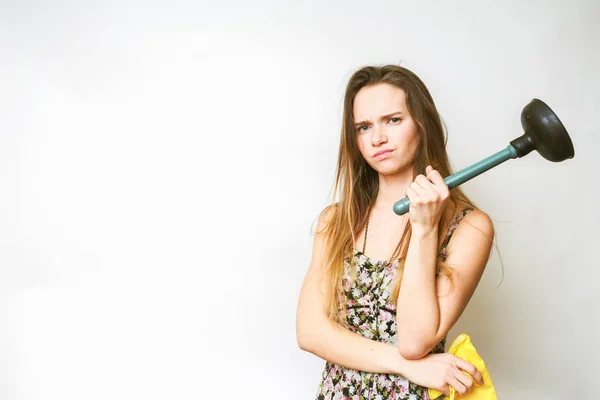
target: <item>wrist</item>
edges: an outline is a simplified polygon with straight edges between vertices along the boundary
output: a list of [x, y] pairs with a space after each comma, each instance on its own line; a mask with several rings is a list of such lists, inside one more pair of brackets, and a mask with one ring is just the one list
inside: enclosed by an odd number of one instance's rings
[[439, 229], [437, 225], [433, 226], [421, 225], [416, 224], [412, 226], [412, 230], [411, 237], [418, 239], [427, 239], [432, 237], [437, 238]]
[[398, 346], [390, 345], [390, 349], [389, 366], [388, 366], [392, 374], [399, 375], [405, 375], [409, 361], [403, 357], [402, 357], [398, 350]]

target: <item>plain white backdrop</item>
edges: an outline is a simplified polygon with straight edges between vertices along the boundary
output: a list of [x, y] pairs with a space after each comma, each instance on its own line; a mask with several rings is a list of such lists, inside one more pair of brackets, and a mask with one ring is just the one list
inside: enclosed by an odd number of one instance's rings
[[535, 153], [508, 162], [465, 184], [464, 189], [495, 222], [498, 242], [478, 291], [450, 336], [467, 331], [486, 362], [501, 399], [595, 399], [600, 375], [598, 253], [598, 178], [600, 86], [600, 4], [593, 0], [515, 1], [258, 1], [39, 1], [2, 1], [0, 13], [0, 394], [2, 400], [239, 399], [312, 399], [325, 361], [297, 349], [295, 334], [295, 314], [298, 292], [310, 260], [312, 224], [329, 199], [337, 153], [344, 85], [354, 70], [365, 64], [399, 63], [415, 71], [426, 82], [449, 129], [448, 151], [456, 171], [506, 147], [521, 132], [520, 111], [535, 96], [550, 105], [571, 133], [576, 153], [574, 160], [553, 164]]

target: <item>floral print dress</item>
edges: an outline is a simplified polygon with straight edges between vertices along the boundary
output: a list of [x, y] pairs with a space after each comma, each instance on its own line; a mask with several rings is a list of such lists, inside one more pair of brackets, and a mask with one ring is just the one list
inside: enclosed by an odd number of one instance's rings
[[[344, 292], [347, 297], [346, 325], [351, 331], [370, 339], [390, 344], [397, 345], [395, 305], [390, 301], [392, 286], [397, 272], [396, 268], [398, 260], [388, 265], [385, 261], [372, 260], [356, 248], [353, 252], [356, 269], [356, 279], [351, 279], [349, 259], [345, 264], [345, 272], [343, 278]], [[327, 362], [322, 373], [322, 377], [316, 396], [316, 400], [385, 400], [390, 399], [429, 400], [427, 389], [411, 382], [399, 375], [370, 373], [347, 368]], [[440, 258], [445, 261], [447, 245], [453, 232], [460, 221], [471, 209], [467, 207], [453, 219], [441, 247]], [[430, 352], [435, 353], [444, 353], [446, 337]]]

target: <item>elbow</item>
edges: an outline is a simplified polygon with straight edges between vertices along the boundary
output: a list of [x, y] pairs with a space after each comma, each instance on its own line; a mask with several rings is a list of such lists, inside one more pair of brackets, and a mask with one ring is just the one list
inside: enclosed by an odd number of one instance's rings
[[325, 314], [318, 308], [309, 304], [308, 306], [301, 303], [296, 316], [296, 341], [299, 348], [304, 351], [315, 354], [322, 351], [323, 345], [324, 334], [329, 327], [328, 320]]
[[311, 342], [308, 335], [304, 334], [298, 334], [298, 332], [296, 336], [297, 340], [297, 344], [300, 349], [304, 351], [311, 352], [312, 347]]
[[424, 342], [420, 341], [409, 340], [405, 340], [398, 343], [398, 351], [401, 356], [405, 359], [410, 360], [415, 360], [420, 359], [427, 355], [431, 351], [433, 347]]
[[310, 324], [302, 323], [298, 323], [296, 327], [296, 338], [297, 344], [300, 349], [304, 351], [310, 352], [314, 352], [314, 334], [310, 328]]
[[421, 359], [431, 352], [438, 342], [439, 336], [437, 332], [427, 331], [423, 330], [419, 331], [410, 331], [406, 329], [400, 329], [397, 333], [397, 348], [399, 353], [404, 359], [413, 360]]
[[298, 347], [302, 350], [316, 355], [322, 353], [325, 333], [327, 328], [326, 322], [319, 319], [310, 318], [308, 319], [299, 321], [296, 326], [296, 339]]

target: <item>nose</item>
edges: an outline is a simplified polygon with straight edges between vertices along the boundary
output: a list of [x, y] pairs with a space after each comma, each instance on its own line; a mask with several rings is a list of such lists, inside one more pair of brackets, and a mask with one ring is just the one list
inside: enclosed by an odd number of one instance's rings
[[379, 146], [387, 141], [387, 138], [383, 129], [378, 125], [374, 125], [372, 131], [371, 142], [374, 147]]

